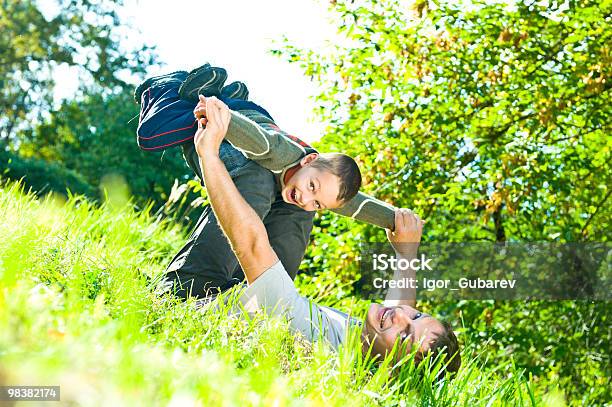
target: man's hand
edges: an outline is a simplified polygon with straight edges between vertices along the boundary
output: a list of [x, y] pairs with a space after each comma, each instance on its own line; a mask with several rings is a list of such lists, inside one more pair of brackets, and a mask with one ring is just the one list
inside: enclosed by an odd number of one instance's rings
[[198, 95], [199, 97], [199, 101], [193, 111], [194, 117], [198, 120], [203, 118], [206, 119], [206, 99], [207, 98], [202, 95]]
[[215, 97], [211, 97], [204, 100], [206, 117], [198, 119], [198, 129], [194, 138], [194, 143], [198, 154], [201, 158], [206, 154], [211, 154], [218, 155], [220, 145], [224, 138], [228, 128], [231, 117], [229, 107]]
[[403, 208], [395, 210], [395, 230], [393, 231], [386, 229], [388, 239], [397, 253], [406, 257], [408, 256], [415, 255], [422, 235], [422, 231], [424, 223], [418, 216], [408, 209]]

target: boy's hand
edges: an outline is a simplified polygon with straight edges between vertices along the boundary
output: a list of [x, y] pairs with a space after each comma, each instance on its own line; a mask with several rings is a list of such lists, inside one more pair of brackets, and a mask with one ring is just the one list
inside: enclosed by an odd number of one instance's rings
[[197, 154], [201, 157], [207, 153], [211, 153], [218, 155], [220, 145], [224, 138], [228, 128], [231, 117], [230, 109], [221, 101], [215, 97], [211, 97], [205, 100], [206, 108], [206, 118], [202, 118], [198, 120], [198, 129], [194, 138]]
[[395, 210], [395, 230], [393, 231], [387, 229], [386, 231], [388, 239], [398, 254], [405, 256], [409, 256], [416, 255], [419, 243], [421, 239], [424, 222], [418, 216], [408, 209], [403, 208]]

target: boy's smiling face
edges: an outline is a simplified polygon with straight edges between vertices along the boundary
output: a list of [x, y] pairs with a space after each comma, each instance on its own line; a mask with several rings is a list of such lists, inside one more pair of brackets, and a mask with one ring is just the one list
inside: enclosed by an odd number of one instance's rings
[[338, 208], [343, 203], [337, 199], [339, 194], [340, 186], [340, 178], [332, 173], [321, 169], [312, 167], [310, 164], [317, 158], [317, 154], [309, 154], [300, 161], [300, 167], [286, 180], [285, 185], [281, 192], [283, 200], [288, 203], [298, 206], [307, 211]]
[[362, 334], [363, 351], [367, 351], [372, 343], [372, 355], [384, 356], [391, 351], [398, 340], [403, 341], [409, 352], [413, 344], [420, 344], [420, 352], [425, 353], [429, 350], [430, 344], [436, 337], [444, 332], [444, 327], [438, 320], [407, 305], [402, 305], [391, 307], [384, 307], [379, 304], [371, 304], [364, 322]]

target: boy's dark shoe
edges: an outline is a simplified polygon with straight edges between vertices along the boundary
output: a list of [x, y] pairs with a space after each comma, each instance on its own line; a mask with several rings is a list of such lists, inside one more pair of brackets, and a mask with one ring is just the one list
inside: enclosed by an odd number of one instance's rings
[[223, 87], [221, 91], [221, 97], [225, 98], [229, 98], [243, 100], [248, 101], [249, 92], [247, 86], [243, 82], [235, 81], [226, 86]]
[[213, 67], [208, 64], [206, 64], [201, 67], [194, 70], [189, 75], [183, 82], [180, 87], [178, 92], [181, 99], [190, 101], [197, 103], [199, 99], [197, 95], [201, 94], [208, 97], [211, 96], [220, 96], [222, 88], [227, 77], [225, 69], [217, 67]]
[[204, 63], [204, 64], [200, 66], [189, 71], [189, 75], [191, 75], [199, 71], [209, 67], [212, 66], [208, 63]]
[[139, 85], [135, 90], [134, 94], [134, 98], [137, 104], [141, 104], [141, 97], [145, 90], [149, 88], [155, 84], [161, 84], [166, 82], [177, 81], [183, 81], [185, 76], [187, 75], [187, 71], [176, 71], [171, 73], [158, 76], [155, 76], [148, 78]]

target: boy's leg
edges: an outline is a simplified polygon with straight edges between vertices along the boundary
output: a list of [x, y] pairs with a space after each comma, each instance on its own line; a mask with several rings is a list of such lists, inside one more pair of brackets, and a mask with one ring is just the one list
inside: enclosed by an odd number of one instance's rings
[[178, 80], [183, 81], [187, 75], [187, 71], [176, 71], [171, 73], [157, 76], [150, 77], [148, 78], [137, 86], [134, 93], [134, 98], [136, 103], [140, 104], [144, 91], [153, 86], [162, 84], [166, 82]]
[[[194, 102], [184, 100], [179, 97], [179, 89], [188, 75], [184, 70], [170, 74], [148, 79], [139, 86], [136, 93], [141, 95], [141, 109], [137, 134], [138, 145], [144, 150], [160, 151], [176, 145], [191, 142], [197, 129], [197, 122], [193, 116]], [[199, 88], [205, 96], [223, 86], [224, 77], [217, 74], [222, 68], [209, 67], [210, 69], [200, 74], [201, 78], [207, 82]]]
[[[166, 271], [166, 281], [173, 283], [176, 295], [183, 298], [191, 296], [202, 298], [231, 286], [233, 274], [239, 265], [226, 237], [223, 233], [211, 208], [207, 206], [199, 219], [195, 229], [187, 242], [171, 262]], [[275, 195], [275, 181], [272, 173], [245, 157], [228, 143], [224, 142], [220, 150], [220, 155], [234, 182], [243, 197], [262, 219], [267, 215]], [[184, 145], [183, 150], [186, 160], [197, 174], [201, 176], [194, 145]]]
[[139, 147], [144, 150], [161, 150], [193, 139], [197, 128], [197, 123], [193, 115], [194, 104], [178, 98], [178, 88], [186, 75], [186, 72], [172, 81], [168, 80], [160, 84], [156, 84], [144, 90], [141, 99], [141, 108], [137, 133], [137, 139]]

